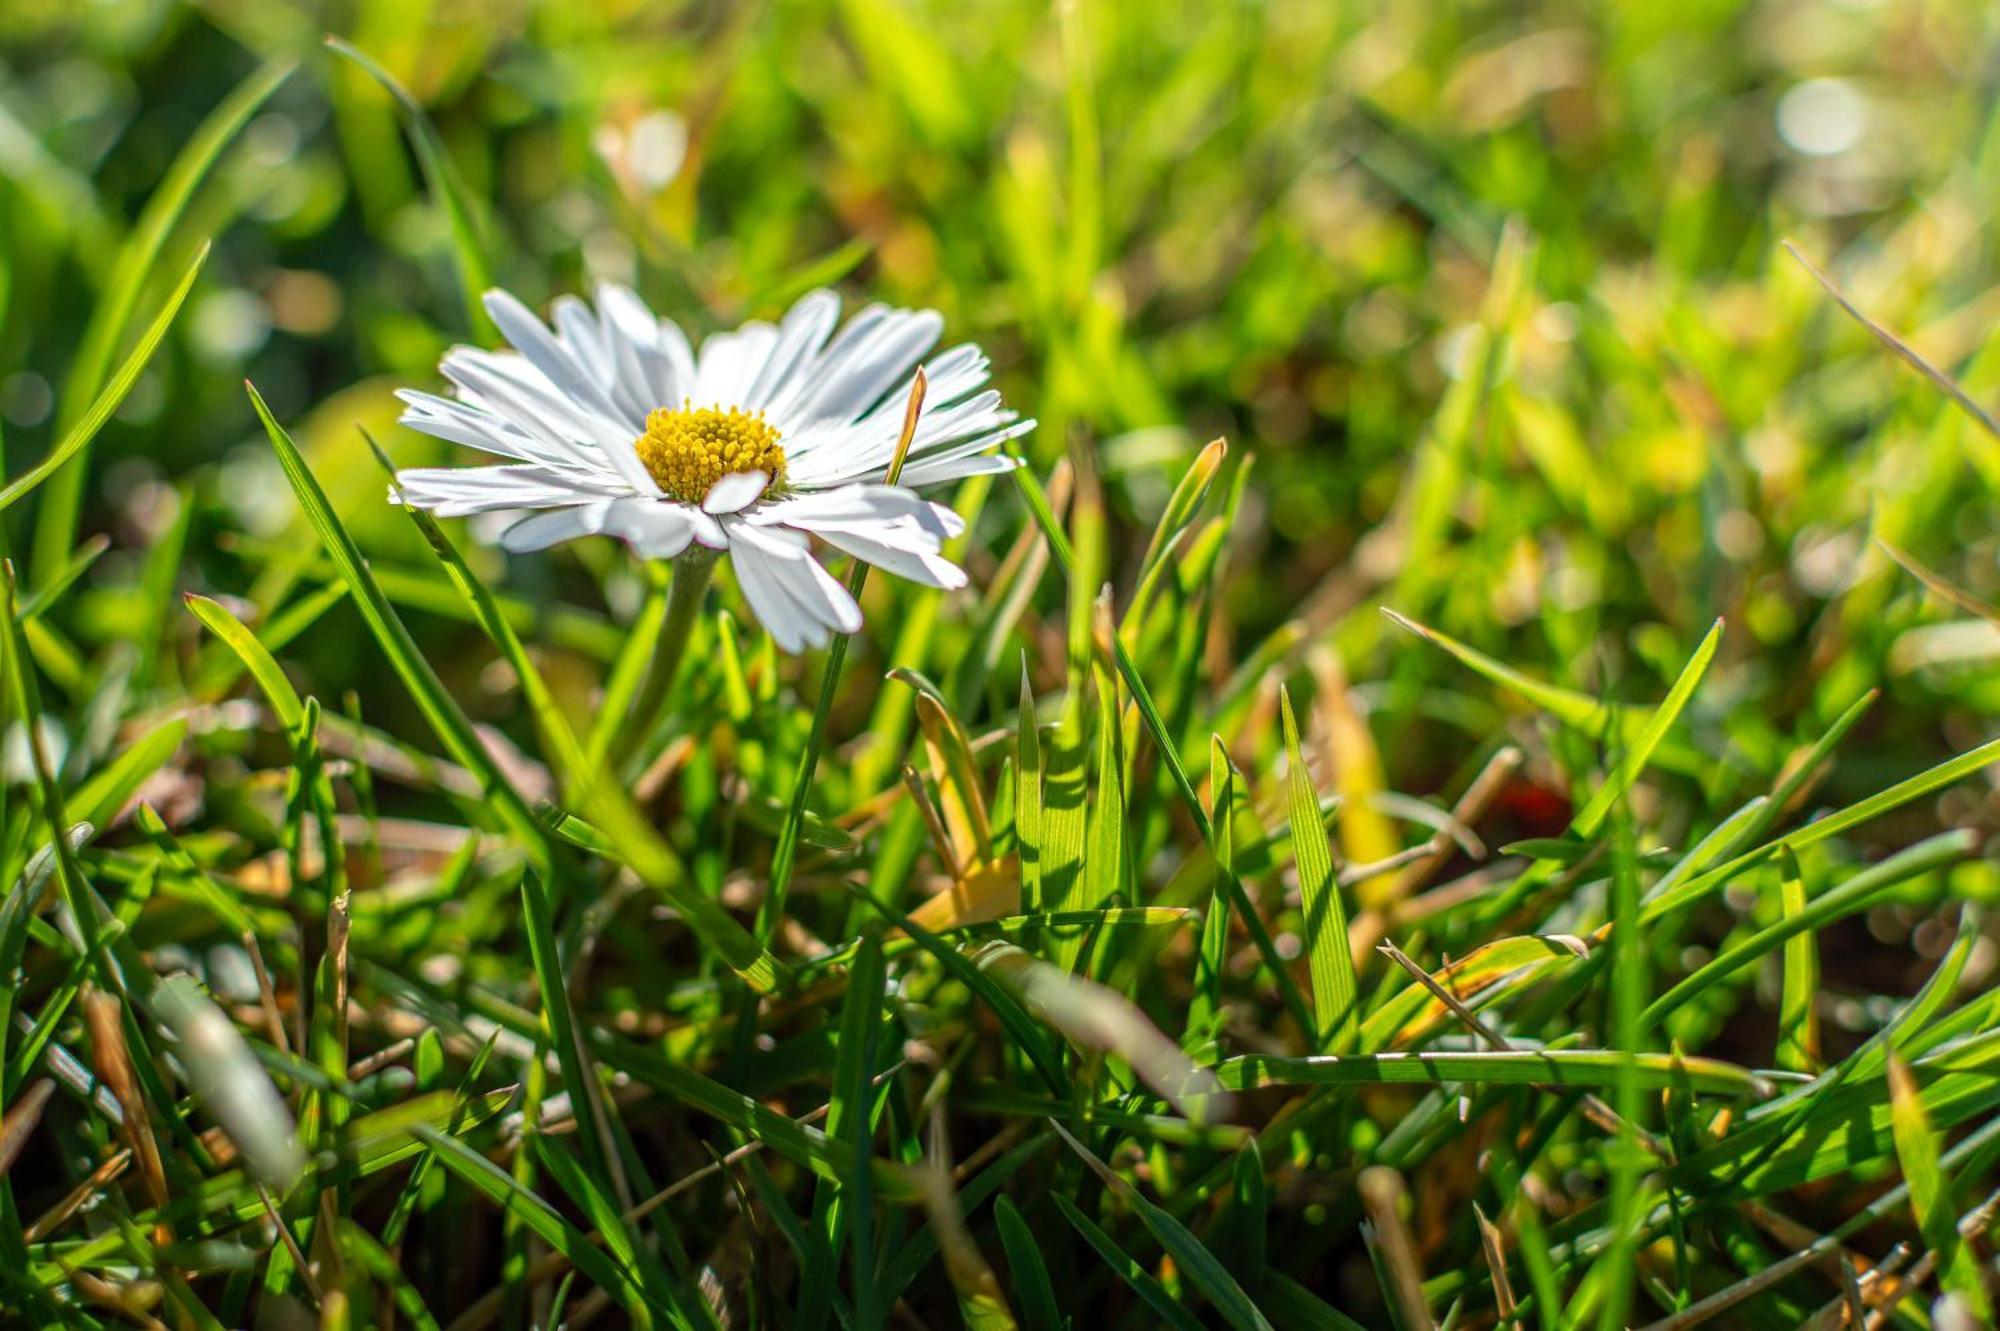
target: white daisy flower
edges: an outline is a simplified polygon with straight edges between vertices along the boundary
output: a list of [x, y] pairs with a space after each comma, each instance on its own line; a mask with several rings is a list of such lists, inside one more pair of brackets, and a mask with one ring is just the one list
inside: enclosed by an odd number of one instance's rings
[[440, 364], [455, 397], [403, 390], [404, 425], [510, 460], [505, 465], [399, 470], [391, 499], [451, 517], [500, 510], [526, 511], [500, 538], [505, 550], [524, 553], [593, 533], [618, 536], [645, 558], [685, 558], [684, 573], [727, 551], [742, 593], [780, 647], [793, 652], [860, 629], [860, 608], [813, 554], [808, 537], [903, 577], [947, 590], [965, 585], [966, 574], [939, 552], [964, 526], [950, 508], [922, 499], [913, 488], [1009, 470], [1015, 462], [990, 450], [1032, 428], [986, 387], [990, 364], [976, 345], [952, 347], [925, 364], [926, 402], [896, 486], [884, 483], [897, 449], [914, 372], [943, 332], [939, 313], [868, 305], [839, 328], [839, 298], [824, 289], [805, 296], [775, 325], [756, 321], [706, 338], [697, 351], [674, 321], [658, 318], [631, 290], [606, 285], [593, 306], [572, 296], [554, 303], [553, 331], [510, 293], [490, 291], [484, 305], [513, 350], [452, 349]]

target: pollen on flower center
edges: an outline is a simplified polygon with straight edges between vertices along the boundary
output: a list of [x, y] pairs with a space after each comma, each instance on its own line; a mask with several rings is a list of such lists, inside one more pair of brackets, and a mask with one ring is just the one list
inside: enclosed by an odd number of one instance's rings
[[686, 503], [700, 505], [715, 482], [732, 473], [762, 471], [769, 477], [766, 492], [783, 484], [786, 464], [778, 430], [764, 419], [763, 412], [750, 413], [736, 407], [693, 407], [689, 401], [679, 408], [659, 408], [648, 414], [645, 431], [633, 445], [642, 464], [667, 495]]

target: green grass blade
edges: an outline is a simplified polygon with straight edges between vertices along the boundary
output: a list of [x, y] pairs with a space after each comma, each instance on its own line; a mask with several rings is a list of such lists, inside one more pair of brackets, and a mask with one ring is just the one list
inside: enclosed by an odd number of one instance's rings
[[[85, 401], [100, 400], [112, 359], [128, 328], [145, 286], [158, 269], [170, 235], [224, 150], [297, 66], [287, 59], [266, 63], [233, 89], [186, 139], [121, 246], [105, 289], [92, 309], [83, 339], [64, 384], [61, 424], [72, 431], [92, 414], [83, 410]], [[83, 496], [85, 466], [80, 462], [58, 475], [38, 517], [33, 554], [33, 580], [36, 586], [47, 586], [69, 558]], [[88, 433], [80, 439], [72, 455], [90, 442]]]
[[[38, 462], [0, 489], [0, 511], [4, 511], [65, 465], [88, 445], [133, 387], [183, 305], [209, 253], [206, 242], [197, 251], [179, 281], [123, 363], [57, 445]], [[48, 568], [52, 577], [71, 556], [67, 537]]]
[[1288, 1056], [1248, 1054], [1226, 1060], [1215, 1069], [1218, 1080], [1225, 1089], [1244, 1090], [1275, 1086], [1320, 1086], [1380, 1084], [1479, 1085], [1536, 1084], [1598, 1089], [1614, 1086], [1621, 1072], [1629, 1068], [1637, 1085], [1645, 1090], [1683, 1086], [1702, 1094], [1761, 1101], [1773, 1094], [1772, 1080], [1745, 1068], [1713, 1059], [1652, 1053], [1631, 1056], [1609, 1049], [1519, 1049], [1469, 1052], [1403, 1052], [1340, 1056]]
[[528, 1229], [624, 1307], [644, 1306], [644, 1295], [633, 1273], [623, 1268], [537, 1194], [521, 1186], [509, 1173], [463, 1142], [425, 1123], [412, 1126], [411, 1133], [432, 1151], [432, 1157], [453, 1174], [510, 1215], [518, 1217]]
[[1922, 1090], [1907, 1066], [1892, 1056], [1887, 1065], [1894, 1142], [1909, 1191], [1910, 1204], [1920, 1233], [1936, 1257], [1941, 1286], [1963, 1297], [1982, 1323], [1991, 1323], [1993, 1314], [1977, 1256], [1959, 1233], [1950, 1185], [1941, 1168], [1939, 1140], [1926, 1115]]
[[1936, 835], [1854, 875], [1806, 904], [1805, 908], [1772, 924], [1727, 949], [1649, 1004], [1641, 1021], [1649, 1028], [1695, 997], [1793, 938], [1866, 906], [1877, 895], [1895, 885], [1962, 859], [1977, 849], [1977, 839], [1970, 831], [1960, 830]]
[[1181, 1302], [1066, 1197], [1059, 1192], [1051, 1194], [1051, 1199], [1069, 1222], [1104, 1261], [1160, 1318], [1163, 1324], [1177, 1331], [1202, 1331], [1202, 1323], [1183, 1307]]
[[[1793, 1071], [1812, 1072], [1819, 1068], [1819, 1046], [1817, 1000], [1819, 985], [1819, 952], [1811, 929], [1796, 932], [1784, 945], [1778, 1040], [1774, 1065]], [[1797, 858], [1788, 847], [1780, 852], [1781, 876], [1779, 895], [1781, 918], [1794, 918], [1807, 908], [1807, 893]]]
[[1025, 1331], [1062, 1331], [1065, 1323], [1061, 1315], [1051, 1279], [1042, 1251], [1042, 1241], [1030, 1228], [1011, 1199], [1002, 1194], [994, 1200], [994, 1218], [1006, 1259], [1014, 1305]]
[[1274, 1331], [1269, 1322], [1218, 1258], [1173, 1216], [1148, 1200], [1057, 1123], [1051, 1125], [1102, 1181], [1140, 1216], [1141, 1221], [1182, 1272], [1209, 1300], [1223, 1320], [1239, 1331]]
[[1347, 919], [1333, 865], [1332, 853], [1316, 790], [1303, 754], [1289, 692], [1281, 688], [1280, 696], [1290, 802], [1289, 819], [1305, 917], [1305, 942], [1312, 982], [1317, 1028], [1316, 1046], [1335, 1055], [1351, 1052], [1359, 1042], [1358, 984], [1348, 939]]
[[394, 100], [416, 154], [433, 202], [445, 214], [451, 242], [451, 250], [460, 283], [468, 333], [483, 340], [494, 332], [480, 300], [490, 283], [486, 257], [470, 196], [422, 106], [377, 60], [338, 36], [327, 36], [326, 45], [337, 54], [354, 63], [379, 84]]

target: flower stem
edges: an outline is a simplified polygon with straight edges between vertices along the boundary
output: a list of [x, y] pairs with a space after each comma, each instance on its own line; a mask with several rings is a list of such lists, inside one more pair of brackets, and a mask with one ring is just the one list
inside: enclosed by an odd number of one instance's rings
[[681, 663], [717, 559], [717, 552], [693, 545], [674, 561], [665, 613], [654, 652], [641, 685], [631, 704], [627, 723], [612, 744], [613, 767], [622, 767], [636, 748], [652, 734]]

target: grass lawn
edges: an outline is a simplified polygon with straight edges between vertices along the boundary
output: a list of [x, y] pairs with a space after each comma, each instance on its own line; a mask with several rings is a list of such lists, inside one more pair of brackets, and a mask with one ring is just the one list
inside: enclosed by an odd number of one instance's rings
[[769, 3], [9, 0], [0, 23], [0, 1327], [1259, 1329], [1992, 1326], [2000, 1187], [2000, 786], [2000, 243], [2000, 8], [1923, 0], [1710, 0], [1672, 5], [1354, 0], [773, 0]]

